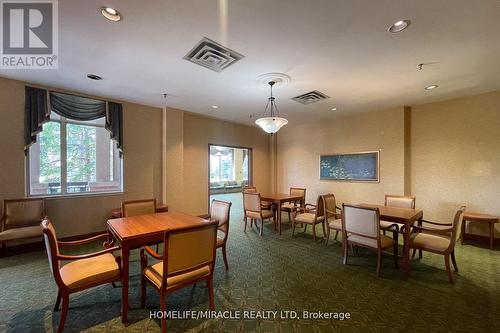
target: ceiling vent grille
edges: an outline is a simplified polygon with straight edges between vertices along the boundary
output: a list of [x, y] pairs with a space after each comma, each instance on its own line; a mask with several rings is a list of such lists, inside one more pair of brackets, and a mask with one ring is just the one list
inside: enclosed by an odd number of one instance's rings
[[208, 38], [204, 37], [193, 49], [186, 54], [183, 58], [184, 59], [217, 72], [220, 72], [244, 57], [243, 55], [228, 48]]
[[305, 105], [313, 103], [330, 98], [330, 97], [316, 90], [291, 98], [295, 101]]

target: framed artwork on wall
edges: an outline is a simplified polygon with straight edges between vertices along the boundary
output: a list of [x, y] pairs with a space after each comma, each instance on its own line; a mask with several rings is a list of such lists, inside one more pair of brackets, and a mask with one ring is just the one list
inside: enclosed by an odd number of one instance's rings
[[319, 164], [319, 172], [320, 180], [333, 180], [340, 181], [363, 182], [379, 182], [379, 169], [380, 165], [379, 160], [379, 151], [369, 151], [367, 152], [361, 152], [338, 154], [320, 155]]

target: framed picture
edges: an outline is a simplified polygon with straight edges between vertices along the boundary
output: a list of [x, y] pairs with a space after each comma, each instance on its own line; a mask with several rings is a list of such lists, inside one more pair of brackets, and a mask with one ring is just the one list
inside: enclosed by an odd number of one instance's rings
[[322, 155], [320, 156], [319, 167], [320, 180], [353, 181], [354, 182], [379, 182], [379, 151], [369, 151], [367, 152], [361, 152], [340, 154]]

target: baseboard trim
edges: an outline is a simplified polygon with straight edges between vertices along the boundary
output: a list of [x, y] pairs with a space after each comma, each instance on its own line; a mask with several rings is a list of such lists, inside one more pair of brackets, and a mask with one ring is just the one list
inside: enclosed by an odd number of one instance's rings
[[[490, 239], [489, 236], [480, 235], [474, 234], [467, 234], [467, 232], [464, 236], [464, 238], [465, 242], [470, 241], [475, 243], [479, 243], [484, 244], [489, 246]], [[493, 243], [495, 245], [500, 245], [500, 238], [494, 238]]]

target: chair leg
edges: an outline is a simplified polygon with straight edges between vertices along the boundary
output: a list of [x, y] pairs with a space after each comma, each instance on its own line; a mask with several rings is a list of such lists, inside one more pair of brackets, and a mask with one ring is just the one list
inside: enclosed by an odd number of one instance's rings
[[222, 250], [223, 258], [226, 270], [228, 270], [228, 263], [226, 249], [226, 244], [224, 243], [223, 247], [222, 245]]
[[343, 248], [344, 252], [343, 263], [345, 265], [347, 265], [348, 254], [348, 250], [349, 244], [348, 246], [348, 241], [344, 240], [343, 241]]
[[286, 212], [288, 213], [288, 218], [290, 222], [291, 220], [291, 216], [290, 211]]
[[[262, 218], [261, 223], [260, 232], [259, 233], [262, 238], [263, 230], [264, 221]], [[256, 223], [257, 225], [257, 222]]]
[[382, 252], [381, 249], [378, 249], [377, 254], [377, 268], [376, 266], [377, 273], [377, 277], [380, 277], [381, 263]]
[[213, 278], [210, 278], [207, 282], [208, 284], [209, 294], [210, 310], [214, 311], [215, 309], [214, 293], [213, 282]]
[[316, 224], [314, 224], [312, 225], [313, 231], [313, 240], [316, 241]]
[[162, 333], [166, 333], [167, 332], [166, 313], [166, 295], [165, 295], [162, 293], [160, 293], [160, 308], [162, 312], [161, 323], [161, 331]]
[[328, 243], [330, 235], [330, 229], [331, 228], [327, 227], [327, 232], [326, 237], [325, 246], [328, 246]]
[[54, 311], [59, 311], [60, 307], [61, 299], [61, 292], [59, 289], [58, 292], [56, 302], [54, 307]]
[[399, 231], [397, 228], [396, 231], [393, 231], [393, 237], [394, 241], [393, 250], [395, 266], [395, 268], [398, 268], [398, 243]]
[[417, 249], [416, 251], [415, 247], [412, 252], [411, 259], [415, 259], [414, 258], [416, 254]]
[[458, 268], [455, 257], [454, 250], [451, 253], [451, 257], [452, 263], [454, 267], [455, 272], [458, 272]]
[[453, 277], [450, 266], [450, 257], [447, 253], [447, 255], [445, 255], [445, 263], [446, 269], [449, 279], [450, 282], [453, 283], [454, 283]]
[[304, 228], [303, 232], [305, 233], [307, 229], [307, 226], [309, 225], [305, 224], [304, 223]]
[[423, 250], [419, 249], [419, 259], [422, 259], [423, 255], [422, 257], [422, 251]]
[[339, 233], [338, 229], [335, 234], [334, 240], [338, 240], [337, 239]]
[[244, 232], [246, 233], [248, 219], [246, 216], [244, 219]]
[[292, 221], [292, 238], [294, 235], [296, 225], [294, 221]]
[[68, 310], [69, 306], [69, 295], [65, 294], [63, 295], [62, 296], [62, 308], [61, 312], [59, 325], [57, 331], [57, 333], [62, 333], [64, 328]]

